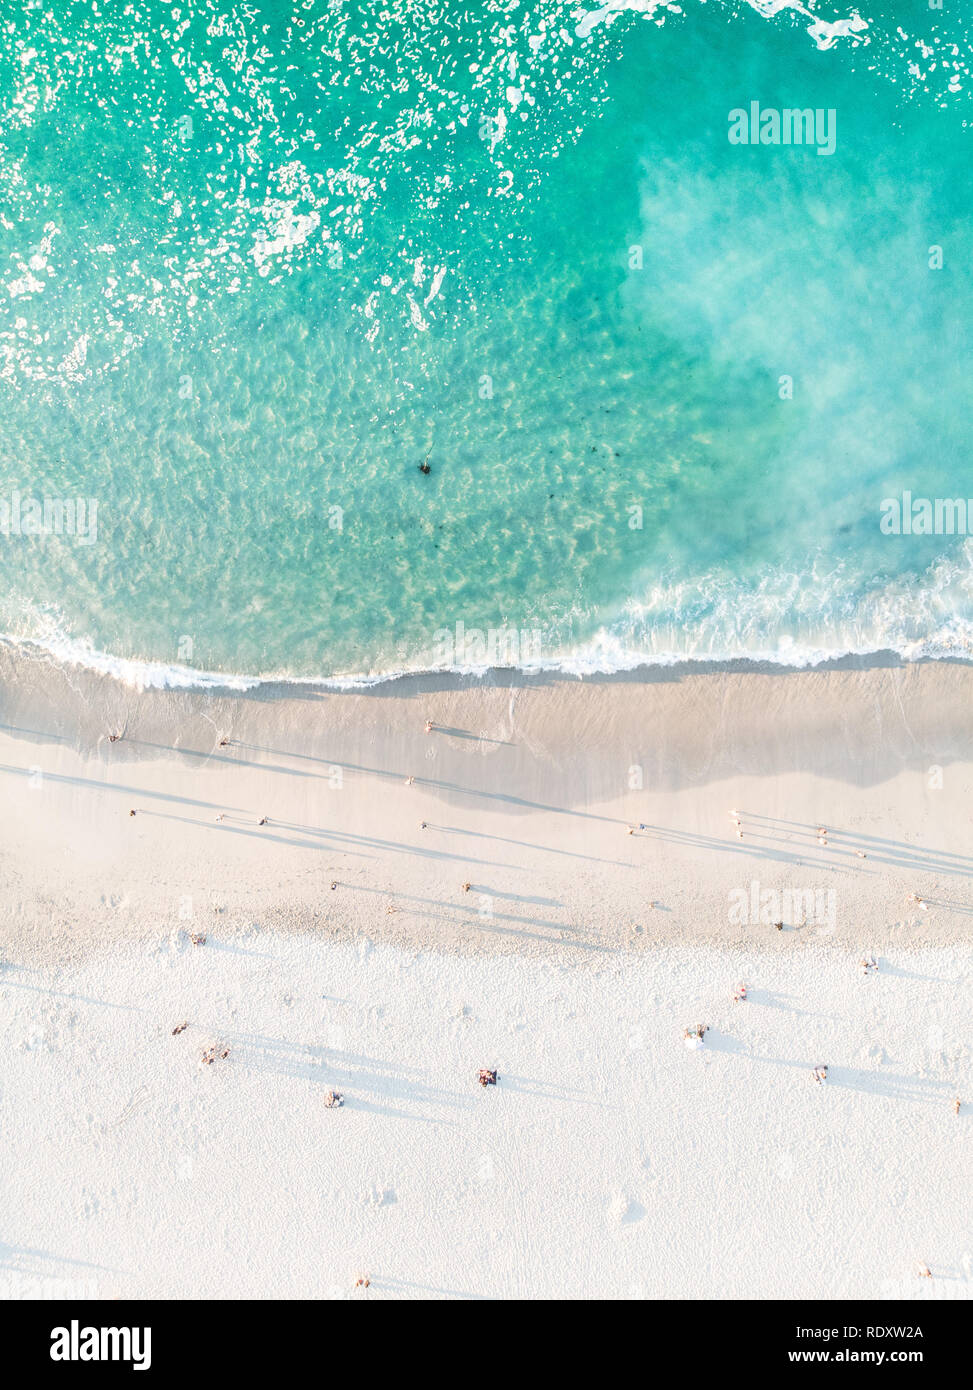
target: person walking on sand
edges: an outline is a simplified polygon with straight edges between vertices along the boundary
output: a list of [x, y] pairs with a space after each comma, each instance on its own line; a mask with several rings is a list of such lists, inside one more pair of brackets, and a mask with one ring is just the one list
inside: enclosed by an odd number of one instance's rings
[[813, 1076], [817, 1084], [821, 1085], [826, 1082], [829, 1068], [825, 1065], [818, 1065], [813, 1072]]
[[952, 1105], [953, 1113], [958, 1116], [960, 1114], [961, 1106], [961, 1101], [959, 1097], [953, 1099]]
[[266, 826], [269, 822], [266, 816], [259, 820], [258, 825], [261, 826]]
[[434, 727], [433, 721], [427, 719], [425, 723], [424, 730], [425, 734], [429, 734], [433, 731]]
[[109, 742], [113, 743], [120, 740], [122, 736], [121, 734], [109, 734]]

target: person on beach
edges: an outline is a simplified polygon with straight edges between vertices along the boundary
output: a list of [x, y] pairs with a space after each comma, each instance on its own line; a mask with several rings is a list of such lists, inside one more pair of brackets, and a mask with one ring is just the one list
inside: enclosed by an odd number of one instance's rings
[[137, 813], [135, 809], [130, 809], [129, 814], [130, 817], [135, 817]]
[[462, 890], [465, 894], [470, 891], [472, 886], [471, 882], [464, 882], [462, 885]]
[[329, 1090], [326, 1094], [325, 1099], [325, 1105], [329, 1108], [340, 1108], [343, 1104], [343, 1098], [342, 1094], [333, 1090]]
[[742, 1002], [747, 999], [748, 989], [746, 983], [742, 983], [737, 985], [737, 986], [733, 993], [733, 998], [734, 1002]]
[[172, 1030], [172, 1037], [180, 1034], [188, 1028], [188, 1021], [185, 1021]]
[[415, 777], [410, 775], [405, 780], [405, 785], [409, 786], [413, 786], [415, 783]]
[[708, 1029], [708, 1025], [696, 1024], [692, 1026], [685, 1028], [683, 1033], [684, 1045], [691, 1050], [699, 1050], [703, 1045], [704, 1037]]
[[818, 1065], [813, 1072], [813, 1076], [817, 1084], [821, 1085], [826, 1082], [829, 1068], [825, 1065]]
[[924, 1263], [920, 1262], [917, 1271], [919, 1277], [927, 1278], [931, 1278], [932, 1276], [930, 1268]]
[[224, 813], [219, 813], [215, 818], [216, 823], [222, 823], [224, 820]]
[[427, 719], [425, 723], [424, 730], [425, 734], [429, 734], [433, 731], [434, 727], [433, 721]]
[[960, 1114], [961, 1106], [961, 1099], [957, 1097], [953, 1099], [952, 1105], [953, 1113], [958, 1116]]
[[220, 739], [219, 744], [220, 747], [226, 747], [230, 745], [230, 740], [224, 737]]
[[419, 825], [420, 830], [424, 830], [427, 826], [427, 822], [421, 821]]
[[269, 822], [268, 817], [264, 817], [259, 820], [258, 825], [261, 826], [266, 826]]
[[870, 956], [861, 958], [860, 967], [864, 975], [868, 975], [877, 972], [878, 967], [877, 962], [874, 957]]
[[480, 1068], [478, 1075], [479, 1084], [483, 1087], [491, 1086], [497, 1084], [497, 1071], [488, 1069]]
[[122, 736], [121, 734], [109, 734], [109, 742], [113, 743], [120, 740]]

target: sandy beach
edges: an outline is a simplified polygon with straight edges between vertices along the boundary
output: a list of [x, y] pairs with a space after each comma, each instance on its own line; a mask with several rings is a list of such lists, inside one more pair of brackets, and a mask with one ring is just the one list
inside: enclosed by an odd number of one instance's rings
[[[969, 1148], [973, 1098], [970, 1037], [971, 669], [956, 663], [851, 662], [816, 671], [661, 669], [608, 679], [415, 677], [357, 692], [288, 686], [234, 694], [129, 689], [107, 678], [7, 651], [0, 658], [0, 757], [7, 825], [0, 857], [3, 934], [0, 1023], [8, 1065], [3, 1097], [5, 1295], [89, 1279], [97, 1297], [315, 1296], [368, 1297], [967, 1297], [970, 1291]], [[683, 1047], [682, 1029], [699, 1021], [710, 1029], [700, 1052]], [[476, 1085], [479, 1067], [499, 1069], [497, 1089]], [[201, 1065], [202, 1052], [219, 1043], [229, 1057]], [[329, 1111], [322, 1097], [334, 1087], [346, 1104]]]
[[129, 689], [107, 678], [8, 655], [0, 659], [0, 767], [10, 814], [2, 854], [7, 950], [23, 960], [63, 963], [82, 950], [185, 925], [247, 931], [255, 920], [326, 936], [368, 936], [420, 947], [566, 955], [572, 961], [673, 940], [753, 944], [755, 923], [734, 921], [731, 894], [779, 894], [824, 894], [834, 911], [808, 927], [856, 949], [965, 941], [971, 906], [971, 736], [968, 713], [973, 672], [961, 664], [886, 665], [802, 672], [650, 670], [625, 679], [415, 677], [358, 693], [303, 687], [260, 687], [249, 695]]

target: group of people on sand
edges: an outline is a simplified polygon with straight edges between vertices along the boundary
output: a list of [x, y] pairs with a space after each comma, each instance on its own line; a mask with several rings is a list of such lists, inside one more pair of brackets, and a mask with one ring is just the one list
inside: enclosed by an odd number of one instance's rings
[[[684, 1028], [683, 1033], [684, 1045], [691, 1050], [697, 1050], [703, 1047], [705, 1035], [709, 1030], [708, 1025], [697, 1023]], [[825, 1064], [819, 1064], [812, 1070], [812, 1079], [819, 1085], [823, 1085], [827, 1080], [829, 1067]], [[749, 988], [747, 984], [740, 982], [733, 988], [732, 997], [733, 1002], [745, 1002], [748, 996]], [[862, 957], [860, 967], [864, 974], [876, 973], [878, 965], [873, 956]], [[951, 1101], [952, 1112], [957, 1116], [961, 1113], [962, 1101], [958, 1096]]]
[[[741, 813], [735, 809], [730, 809], [728, 814], [734, 829], [735, 838], [743, 841], [744, 835]], [[823, 848], [828, 848], [828, 828], [823, 825], [818, 825], [815, 831], [818, 845]], [[860, 849], [854, 849], [854, 855], [863, 860], [867, 858], [867, 853]]]

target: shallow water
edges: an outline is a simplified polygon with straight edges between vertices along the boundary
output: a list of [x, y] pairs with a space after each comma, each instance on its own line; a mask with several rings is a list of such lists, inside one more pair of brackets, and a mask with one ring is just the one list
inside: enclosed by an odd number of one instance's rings
[[[755, 4], [587, 10], [569, 6], [384, 7], [257, 5], [182, 19], [145, 5], [93, 19], [89, 5], [25, 13], [0, 57], [0, 265], [6, 292], [0, 318], [0, 496], [97, 500], [96, 535], [0, 535], [0, 631], [133, 674], [129, 661], [158, 663], [152, 679], [181, 679], [176, 669], [324, 678], [503, 661], [609, 669], [655, 660], [752, 655], [799, 663], [846, 651], [973, 655], [973, 544], [956, 535], [884, 535], [878, 526], [885, 497], [966, 497], [970, 480], [969, 42], [960, 16], [917, 10], [915, 33], [875, 14], [829, 9], [823, 28], [804, 12]], [[728, 113], [751, 105], [834, 110], [835, 148], [730, 144]]]

